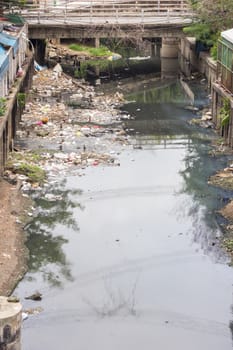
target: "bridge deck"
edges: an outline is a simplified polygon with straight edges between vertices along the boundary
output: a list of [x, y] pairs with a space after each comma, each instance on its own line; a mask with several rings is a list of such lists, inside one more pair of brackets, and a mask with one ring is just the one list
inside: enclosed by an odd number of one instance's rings
[[[169, 36], [180, 37], [182, 32], [182, 28], [192, 22], [193, 14], [188, 4], [188, 0], [93, 0], [89, 1], [65, 0], [32, 0], [33, 4], [27, 6], [20, 10], [21, 15], [25, 18], [28, 23], [31, 39], [60, 38], [100, 38], [109, 37], [122, 38], [140, 36], [140, 38], [147, 38]], [[7, 11], [15, 11], [12, 8]]]
[[106, 21], [114, 23], [129, 23], [130, 25], [140, 23], [151, 24], [171, 22], [176, 23], [183, 23], [190, 22], [193, 15], [187, 0], [95, 0], [91, 1], [63, 0], [44, 0], [40, 1], [34, 0], [36, 2], [20, 12], [26, 18], [29, 24], [38, 23], [54, 23], [80, 24], [85, 22], [98, 24], [105, 23]]

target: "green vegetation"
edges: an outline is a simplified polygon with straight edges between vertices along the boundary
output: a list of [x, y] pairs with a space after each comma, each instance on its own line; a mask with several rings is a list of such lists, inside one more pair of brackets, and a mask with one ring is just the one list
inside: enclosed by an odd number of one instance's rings
[[185, 34], [194, 36], [196, 39], [208, 48], [210, 49], [210, 53], [213, 59], [217, 60], [217, 42], [221, 32], [227, 29], [232, 28], [233, 6], [233, 0], [190, 0], [191, 5], [196, 13], [196, 18], [194, 23], [190, 26], [184, 29]]
[[184, 102], [184, 96], [183, 91], [180, 84], [178, 83], [171, 83], [166, 86], [161, 88], [153, 88], [146, 90], [145, 91], [143, 95], [138, 96], [137, 92], [131, 94], [127, 96], [127, 99], [132, 101], [137, 100], [137, 102], [144, 103], [168, 103], [183, 104]]
[[82, 62], [81, 61], [80, 69], [75, 70], [74, 74], [75, 78], [86, 78], [88, 69], [93, 71], [97, 68], [101, 71], [108, 71], [115, 68], [120, 67], [125, 65], [125, 61], [123, 64], [122, 59], [121, 59], [114, 61], [110, 61], [106, 59], [96, 60], [86, 60]]
[[219, 117], [221, 121], [221, 127], [228, 126], [230, 119], [230, 115], [231, 109], [230, 100], [226, 98], [223, 101], [223, 105], [220, 111]]
[[24, 93], [18, 93], [17, 96], [17, 101], [20, 107], [23, 108], [25, 107], [26, 99], [26, 94]]
[[2, 97], [1, 99], [0, 97], [0, 116], [3, 116], [5, 114], [6, 110], [6, 99]]
[[226, 248], [228, 252], [233, 253], [233, 239], [228, 238], [230, 239], [225, 239], [223, 242], [223, 243]]
[[89, 48], [86, 46], [79, 44], [71, 44], [70, 46], [69, 44], [69, 49], [76, 51], [82, 52], [87, 51], [88, 51]]
[[28, 4], [28, 1], [26, 0], [2, 0], [1, 3], [2, 7], [6, 7], [11, 8], [13, 6], [19, 7], [21, 8]]
[[33, 164], [25, 163], [21, 163], [15, 169], [17, 173], [22, 174], [27, 176], [30, 182], [35, 183], [42, 183], [45, 179], [45, 171], [38, 166]]
[[213, 45], [216, 40], [216, 34], [212, 32], [210, 27], [209, 24], [205, 23], [194, 23], [194, 24], [188, 27], [184, 28], [184, 33], [189, 36], [194, 36], [196, 39], [204, 44], [209, 47]]
[[98, 48], [97, 48], [86, 46], [79, 44], [72, 44], [69, 46], [69, 50], [70, 49], [81, 52], [86, 52], [92, 56], [100, 57], [104, 57], [109, 56], [111, 55], [111, 51], [105, 46], [101, 46]]
[[196, 22], [207, 24], [212, 32], [214, 33], [222, 31], [228, 29], [232, 27], [233, 5], [233, 0], [190, 0], [191, 5], [193, 8], [197, 15]]
[[16, 152], [11, 154], [8, 161], [6, 165], [6, 169], [11, 171], [15, 173], [22, 174], [28, 177], [29, 181], [32, 183], [43, 183], [46, 177], [46, 173], [45, 172], [41, 167], [37, 165], [38, 161], [42, 159], [39, 153], [33, 152], [35, 153], [23, 152]]
[[102, 57], [111, 55], [111, 52], [107, 47], [101, 46], [98, 48], [90, 48], [89, 51], [91, 55], [98, 57]]
[[232, 266], [233, 266], [233, 234], [232, 227], [232, 223], [231, 221], [231, 225], [225, 228], [224, 236], [222, 240], [221, 241], [222, 245], [230, 255], [231, 257], [231, 261], [229, 265]]
[[217, 45], [220, 34], [213, 31], [208, 23], [194, 23], [194, 24], [188, 27], [184, 28], [184, 32], [187, 36], [191, 36], [195, 37], [198, 42], [202, 43], [205, 48], [210, 50], [211, 57], [215, 60], [217, 60]]

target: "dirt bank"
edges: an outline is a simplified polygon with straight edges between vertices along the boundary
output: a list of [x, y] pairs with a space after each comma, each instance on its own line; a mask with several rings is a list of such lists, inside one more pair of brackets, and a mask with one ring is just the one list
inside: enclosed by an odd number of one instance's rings
[[18, 222], [24, 219], [26, 206], [29, 204], [28, 200], [21, 195], [17, 185], [12, 185], [0, 178], [0, 191], [1, 195], [0, 206], [0, 295], [9, 295], [13, 289], [17, 281], [21, 279], [26, 270], [27, 251], [24, 245], [25, 238], [22, 228], [23, 224]]
[[[224, 225], [224, 235], [222, 241], [223, 245], [227, 251], [231, 254], [232, 260], [233, 263], [233, 200], [231, 200], [226, 206], [222, 208], [219, 212], [227, 221], [227, 225]], [[227, 190], [232, 191], [233, 189], [233, 169], [232, 164], [224, 169], [223, 169], [218, 172], [214, 175], [210, 177], [209, 181], [209, 185], [210, 184], [214, 186], [223, 188]]]

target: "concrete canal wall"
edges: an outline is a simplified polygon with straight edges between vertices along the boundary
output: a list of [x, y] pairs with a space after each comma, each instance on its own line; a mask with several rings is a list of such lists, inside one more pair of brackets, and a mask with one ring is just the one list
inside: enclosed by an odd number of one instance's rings
[[[191, 76], [195, 72], [200, 72], [206, 77], [208, 86], [211, 96], [211, 100], [212, 120], [220, 136], [224, 138], [225, 143], [233, 149], [233, 97], [231, 92], [225, 87], [220, 74], [217, 62], [212, 59], [208, 53], [203, 51], [197, 52], [196, 42], [196, 38], [185, 37], [181, 39], [180, 48], [180, 55], [181, 69], [182, 73], [186, 76]], [[229, 118], [229, 122], [223, 125], [221, 117], [221, 112], [223, 108], [225, 100], [229, 100], [230, 111]]]
[[192, 37], [183, 37], [180, 42], [180, 53], [181, 69], [182, 73], [186, 76], [191, 76], [195, 72], [199, 72], [203, 74], [206, 78], [208, 83], [208, 87], [211, 89], [213, 84], [217, 78], [217, 64], [210, 56], [208, 52], [202, 51], [198, 52], [196, 43], [196, 39]]

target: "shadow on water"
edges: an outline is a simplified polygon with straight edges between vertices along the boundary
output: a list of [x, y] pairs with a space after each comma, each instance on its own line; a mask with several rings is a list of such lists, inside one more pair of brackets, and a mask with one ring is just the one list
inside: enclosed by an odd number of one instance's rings
[[[70, 229], [74, 232], [79, 232], [79, 227], [76, 219], [74, 216], [73, 209], [76, 208], [84, 209], [79, 203], [72, 199], [73, 196], [77, 196], [81, 194], [81, 190], [69, 190], [65, 189], [66, 179], [49, 187], [49, 193], [46, 193], [46, 190], [39, 194], [34, 195], [35, 206], [37, 209], [37, 216], [27, 225], [26, 230], [28, 238], [27, 241], [27, 246], [30, 252], [28, 266], [28, 273], [26, 277], [29, 280], [33, 280], [33, 274], [40, 271], [44, 281], [48, 282], [51, 286], [61, 287], [63, 283], [61, 279], [72, 281], [73, 279], [69, 262], [63, 250], [63, 245], [69, 242], [69, 240], [59, 233]], [[61, 226], [62, 230], [59, 230], [59, 226]]]
[[229, 324], [230, 332], [231, 330], [232, 342], [232, 347], [233, 345], [233, 305], [231, 306], [232, 310], [232, 319]]
[[[212, 148], [211, 143], [217, 136], [212, 129], [206, 129], [190, 124], [191, 119], [199, 117], [197, 113], [188, 108], [189, 101], [185, 97], [179, 81], [169, 81], [161, 86], [145, 88], [142, 92], [129, 94], [127, 98], [130, 102], [124, 107], [135, 119], [125, 120], [125, 130], [132, 135], [132, 139], [133, 147], [137, 149], [159, 150], [164, 149], [185, 149], [181, 170], [179, 172], [183, 180], [182, 186], [176, 194], [188, 194], [192, 199], [191, 203], [187, 206], [183, 202], [181, 212], [193, 218], [194, 225], [193, 230], [193, 241], [201, 243], [201, 247], [207, 252], [214, 251], [216, 260], [224, 259], [225, 253], [219, 247], [218, 243], [220, 227], [224, 220], [217, 212], [220, 208], [228, 202], [232, 196], [232, 192], [219, 188], [208, 185], [208, 178], [218, 170], [226, 166], [228, 156], [211, 156], [210, 152]], [[205, 87], [193, 82], [196, 99], [194, 104], [201, 109], [209, 105]], [[207, 230], [200, 221], [200, 212], [210, 230]]]

